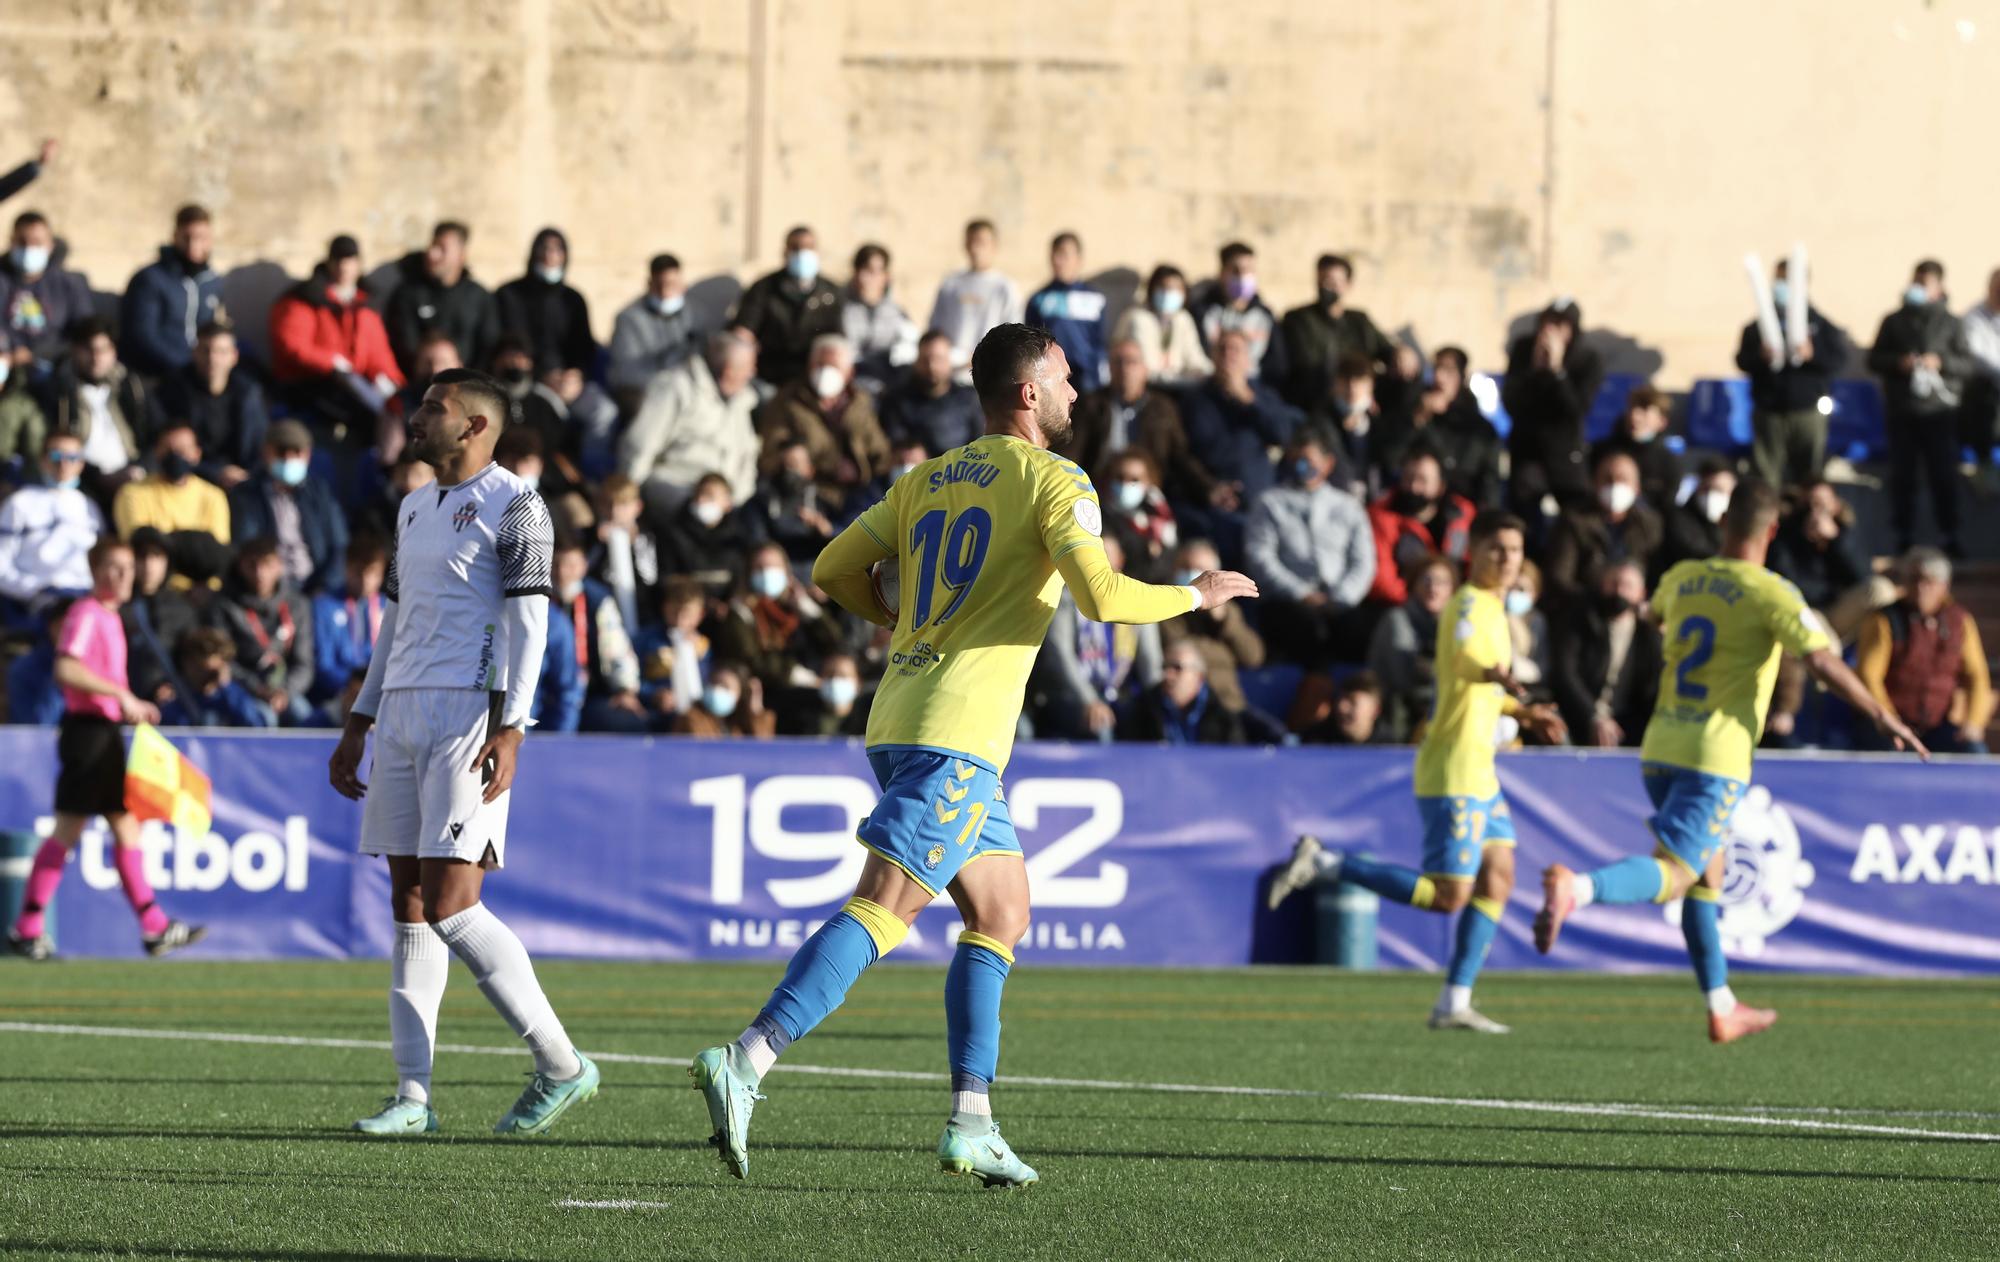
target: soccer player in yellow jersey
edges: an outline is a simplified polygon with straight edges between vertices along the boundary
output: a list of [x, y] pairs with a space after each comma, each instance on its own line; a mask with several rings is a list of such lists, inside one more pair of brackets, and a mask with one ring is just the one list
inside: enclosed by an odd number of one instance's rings
[[[1037, 1174], [1010, 1151], [993, 1120], [987, 1091], [996, 1074], [1002, 988], [1030, 914], [1023, 855], [1000, 788], [1031, 670], [1065, 584], [1083, 615], [1097, 622], [1153, 623], [1257, 593], [1242, 574], [1207, 571], [1185, 586], [1150, 586], [1115, 573], [1105, 558], [1100, 504], [1083, 469], [1047, 450], [1069, 437], [1074, 391], [1065, 354], [1046, 332], [1011, 323], [987, 333], [971, 357], [974, 385], [988, 423], [985, 436], [916, 467], [827, 546], [815, 562], [813, 580], [844, 608], [895, 631], [889, 663], [871, 710], [865, 741], [883, 797], [857, 831], [868, 853], [855, 896], [801, 947], [763, 1009], [735, 1043], [702, 1051], [689, 1071], [705, 1098], [721, 1159], [739, 1179], [747, 1174], [747, 1129], [760, 1082], [780, 1053], [837, 1008], [862, 971], [901, 942], [920, 911], [947, 891], [964, 922], [944, 988], [953, 1107], [937, 1152], [943, 1171], [1006, 1187], [1034, 1182]], [[895, 611], [883, 608], [871, 571], [884, 560], [897, 561], [901, 594]]]
[[1511, 514], [1489, 512], [1480, 516], [1471, 528], [1468, 553], [1469, 579], [1453, 596], [1440, 623], [1435, 653], [1436, 703], [1416, 758], [1415, 791], [1423, 832], [1422, 870], [1327, 850], [1314, 837], [1300, 837], [1290, 863], [1270, 887], [1269, 905], [1274, 908], [1293, 891], [1316, 881], [1347, 881], [1397, 902], [1444, 914], [1461, 911], [1445, 986], [1429, 1020], [1430, 1027], [1504, 1034], [1509, 1029], [1471, 1007], [1472, 990], [1513, 887], [1515, 831], [1494, 767], [1499, 725], [1504, 716], [1549, 736], [1562, 730], [1552, 706], [1523, 706], [1512, 672], [1512, 642], [1502, 600], [1523, 568], [1524, 524]]
[[1652, 857], [1635, 857], [1583, 874], [1556, 863], [1544, 871], [1544, 904], [1535, 922], [1536, 947], [1547, 955], [1570, 914], [1591, 903], [1667, 902], [1684, 896], [1683, 929], [1698, 981], [1708, 1000], [1710, 1039], [1722, 1044], [1769, 1028], [1777, 1013], [1737, 1003], [1728, 985], [1718, 926], [1723, 850], [1733, 814], [1749, 779], [1783, 652], [1796, 653], [1831, 691], [1874, 723], [1898, 747], [1929, 757], [1922, 743], [1896, 716], [1883, 709], [1843, 661], [1819, 620], [1792, 584], [1764, 568], [1780, 515], [1780, 496], [1766, 484], [1746, 481], [1736, 489], [1724, 518], [1722, 553], [1712, 559], [1680, 562], [1664, 575], [1651, 602], [1652, 616], [1661, 622], [1665, 634], [1664, 679], [1641, 748], [1643, 781], [1655, 811], [1648, 822], [1657, 843]]

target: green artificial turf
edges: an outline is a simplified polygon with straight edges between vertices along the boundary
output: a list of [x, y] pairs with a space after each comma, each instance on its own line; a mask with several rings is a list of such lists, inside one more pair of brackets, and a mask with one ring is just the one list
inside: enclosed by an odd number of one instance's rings
[[[751, 1135], [751, 1181], [735, 1182], [712, 1156], [702, 1107], [679, 1066], [605, 1062], [603, 1093], [536, 1141], [489, 1133], [522, 1084], [527, 1056], [440, 1052], [433, 1093], [445, 1130], [425, 1139], [369, 1140], [345, 1131], [394, 1085], [387, 1050], [119, 1038], [0, 1028], [0, 1256], [249, 1259], [388, 1257], [567, 1259], [1578, 1257], [1993, 1257], [2000, 1237], [2000, 1144], [1942, 1137], [2000, 1131], [1991, 1085], [2000, 1005], [1990, 984], [1738, 977], [1738, 991], [1785, 1014], [1773, 1033], [1725, 1048], [1708, 1045], [1698, 997], [1688, 979], [1496, 975], [1481, 984], [1481, 1007], [1517, 1029], [1506, 1039], [1425, 1030], [1435, 978], [1298, 970], [1209, 972], [1018, 970], [1009, 985], [997, 1113], [1008, 1138], [1044, 1182], [1011, 1194], [939, 1176], [931, 1155], [946, 1109], [940, 969], [886, 965], [869, 972], [846, 1007], [787, 1055], [794, 1064], [922, 1071], [925, 1081], [774, 1072]], [[386, 1041], [385, 964], [70, 963], [0, 966], [0, 1022], [221, 1032]], [[778, 966], [650, 966], [553, 962], [540, 971], [572, 1034], [587, 1051], [679, 1058], [738, 1033], [777, 977]], [[456, 964], [439, 1026], [441, 1042], [507, 1048], [512, 1038]], [[1006, 1075], [1314, 1091], [1290, 1097], [1008, 1083]], [[1362, 1093], [1551, 1103], [1542, 1111], [1355, 1099]], [[664, 1209], [564, 1209], [563, 1200], [659, 1202]], [[1584, 1111], [1600, 1104], [1652, 1107], [1672, 1118]], [[1917, 1135], [1809, 1128], [1799, 1122], [1901, 1128]]]

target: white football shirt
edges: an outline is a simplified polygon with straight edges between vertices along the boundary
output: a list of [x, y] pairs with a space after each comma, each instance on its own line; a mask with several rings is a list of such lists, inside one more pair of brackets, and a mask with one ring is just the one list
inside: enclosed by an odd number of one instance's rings
[[400, 506], [383, 594], [398, 605], [395, 631], [382, 684], [383, 690], [428, 688], [506, 691], [509, 658], [504, 603], [510, 597], [552, 593], [553, 527], [546, 505], [534, 487], [496, 464], [490, 464], [458, 486], [425, 485], [409, 494]]

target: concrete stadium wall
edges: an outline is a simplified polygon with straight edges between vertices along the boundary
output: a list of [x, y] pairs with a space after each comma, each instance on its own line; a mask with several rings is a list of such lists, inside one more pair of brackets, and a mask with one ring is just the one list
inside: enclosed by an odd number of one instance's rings
[[1959, 305], [1976, 295], [2000, 252], [1991, 232], [1991, 121], [2000, 117], [2000, 10], [1989, 2], [1902, 0], [1404, 0], [1396, 5], [1325, 0], [1020, 0], [1007, 6], [852, 0], [5, 0], [0, 23], [0, 164], [52, 133], [66, 144], [56, 168], [8, 209], [44, 208], [98, 288], [115, 291], [157, 248], [174, 205], [197, 198], [218, 212], [219, 253], [239, 315], [252, 315], [339, 230], [357, 234], [372, 267], [420, 245], [437, 217], [470, 221], [474, 273], [493, 285], [519, 274], [529, 235], [544, 222], [565, 227], [602, 336], [658, 249], [679, 252], [717, 305], [775, 260], [788, 223], [813, 222], [834, 276], [861, 240], [892, 246], [906, 305], [924, 319], [938, 275], [958, 261], [958, 224], [976, 214], [1000, 223], [1005, 267], [1030, 288], [1045, 275], [1045, 240], [1062, 227], [1084, 235], [1090, 269], [1129, 284], [1162, 258], [1204, 276], [1221, 241], [1241, 236], [1260, 248], [1265, 291], [1280, 308], [1310, 296], [1314, 255], [1344, 249], [1362, 262], [1358, 300], [1386, 326], [1463, 344], [1486, 366], [1498, 360], [1505, 323], [1561, 292], [1578, 296], [1588, 322], [1631, 338], [1620, 359], [1674, 383], [1725, 370], [1749, 306], [1738, 257], [1811, 243], [1820, 305], [1866, 341], [1920, 254], [1944, 258]]

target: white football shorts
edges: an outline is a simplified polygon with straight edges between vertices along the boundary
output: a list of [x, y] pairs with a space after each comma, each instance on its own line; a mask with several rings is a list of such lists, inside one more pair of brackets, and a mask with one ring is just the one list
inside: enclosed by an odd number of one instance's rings
[[401, 689], [385, 692], [375, 721], [372, 765], [367, 776], [359, 851], [365, 854], [464, 860], [492, 869], [503, 866], [510, 791], [489, 804], [482, 801], [488, 776], [473, 761], [497, 725], [501, 694], [469, 689]]

